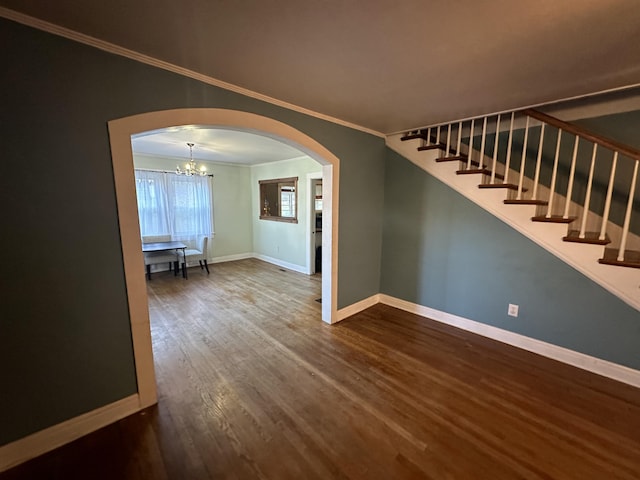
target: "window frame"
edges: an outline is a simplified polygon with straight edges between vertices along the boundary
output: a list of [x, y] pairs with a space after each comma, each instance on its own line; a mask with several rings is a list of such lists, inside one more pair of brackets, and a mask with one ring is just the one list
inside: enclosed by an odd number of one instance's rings
[[[298, 213], [299, 209], [298, 196], [298, 177], [288, 177], [284, 178], [268, 179], [258, 181], [259, 187], [259, 219], [281, 222], [292, 223], [298, 223]], [[294, 216], [282, 216], [281, 203], [283, 188], [290, 188], [292, 183], [294, 191], [292, 192]], [[277, 212], [276, 216], [270, 213], [272, 205], [268, 201], [269, 197], [273, 198], [273, 192], [268, 192], [267, 189], [272, 190], [271, 185], [276, 185], [276, 191], [275, 198], [277, 198], [276, 204]]]

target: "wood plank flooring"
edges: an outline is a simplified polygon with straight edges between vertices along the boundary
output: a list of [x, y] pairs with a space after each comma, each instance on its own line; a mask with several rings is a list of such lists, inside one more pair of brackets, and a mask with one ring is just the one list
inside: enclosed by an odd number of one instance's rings
[[332, 327], [320, 321], [320, 280], [252, 259], [212, 265], [210, 276], [191, 268], [188, 280], [158, 273], [148, 285], [153, 342], [160, 404], [0, 475], [0, 479], [514, 479], [640, 479], [640, 390], [383, 305], [376, 306]]

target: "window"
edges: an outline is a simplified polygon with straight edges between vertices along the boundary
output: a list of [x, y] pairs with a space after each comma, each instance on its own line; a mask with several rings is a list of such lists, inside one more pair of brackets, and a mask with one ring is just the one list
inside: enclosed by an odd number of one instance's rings
[[322, 211], [322, 203], [323, 205], [322, 198], [323, 194], [322, 187], [322, 180], [317, 180], [315, 184], [314, 207], [316, 212], [320, 211]]
[[282, 186], [280, 190], [280, 213], [282, 217], [295, 217], [295, 196], [295, 188], [292, 186]]
[[136, 188], [141, 235], [146, 236], [170, 235], [173, 240], [193, 240], [200, 235], [212, 236], [213, 231], [212, 189], [210, 177], [185, 177], [163, 172], [135, 170]]
[[297, 183], [298, 177], [284, 178], [259, 181], [260, 197], [260, 219], [286, 222], [297, 223]]

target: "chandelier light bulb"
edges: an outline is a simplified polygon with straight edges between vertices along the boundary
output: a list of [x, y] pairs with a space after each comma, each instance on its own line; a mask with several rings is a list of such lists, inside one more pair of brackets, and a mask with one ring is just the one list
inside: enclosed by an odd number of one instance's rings
[[188, 142], [187, 145], [190, 150], [190, 161], [185, 166], [184, 170], [178, 165], [176, 168], [176, 174], [180, 175], [191, 176], [198, 174], [202, 176], [206, 174], [206, 167], [203, 165], [198, 169], [193, 159], [193, 151], [194, 143]]

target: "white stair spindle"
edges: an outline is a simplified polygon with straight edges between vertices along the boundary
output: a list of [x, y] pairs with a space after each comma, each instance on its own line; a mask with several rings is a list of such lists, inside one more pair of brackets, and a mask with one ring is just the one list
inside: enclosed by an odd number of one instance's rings
[[471, 169], [472, 159], [473, 146], [474, 128], [475, 121], [472, 118], [471, 123], [470, 135], [468, 153], [467, 169]]
[[495, 137], [492, 162], [491, 177], [490, 183], [493, 184], [495, 183], [496, 168], [497, 164], [498, 144], [500, 124], [500, 116], [502, 115], [498, 114], [496, 124]]
[[580, 231], [579, 234], [579, 238], [584, 239], [586, 234], [586, 230], [587, 218], [589, 210], [591, 195], [595, 165], [598, 144], [594, 143], [593, 151], [586, 190], [585, 198], [583, 206], [583, 212]]
[[441, 136], [441, 127], [439, 124], [437, 128], [436, 140], [436, 144], [438, 145], [440, 144]]
[[615, 151], [613, 157], [611, 170], [609, 183], [606, 196], [604, 212], [603, 213], [601, 229], [599, 237], [600, 240], [605, 240], [606, 236], [606, 232], [609, 214], [611, 205], [614, 182], [617, 165], [618, 153], [619, 152]]
[[507, 149], [507, 153], [505, 167], [505, 173], [503, 183], [508, 183], [508, 179], [510, 167], [511, 154], [512, 144], [513, 132], [515, 112], [512, 112], [511, 117], [509, 133], [508, 140]]
[[484, 159], [486, 140], [487, 121], [487, 117], [484, 117], [483, 124], [482, 133], [481, 146], [480, 150], [479, 167], [477, 168], [481, 169], [484, 168]]
[[461, 153], [461, 149], [462, 129], [462, 124], [461, 120], [458, 124], [458, 134], [457, 139], [456, 156], [459, 157]]
[[620, 246], [618, 254], [617, 260], [621, 262], [624, 261], [627, 239], [629, 231], [632, 210], [637, 180], [638, 168], [640, 161], [636, 159], [630, 189], [629, 196], [622, 233]]
[[552, 171], [552, 177], [550, 187], [549, 201], [548, 204], [546, 218], [551, 218], [554, 200], [556, 183], [557, 179], [557, 173], [559, 160], [559, 156], [561, 141], [562, 131], [560, 128], [558, 132], [554, 163]]
[[522, 194], [526, 161], [526, 155], [528, 138], [530, 119], [527, 115], [526, 121], [521, 161], [517, 195], [517, 200], [522, 200]]
[[451, 140], [451, 134], [452, 124], [448, 124], [447, 129], [447, 133], [446, 150], [444, 156], [446, 157], [450, 154]]
[[568, 184], [565, 207], [563, 216], [564, 220], [569, 218], [569, 211], [570, 207], [574, 181], [577, 158], [578, 147], [579, 141], [579, 136], [575, 137], [574, 147], [569, 179]]
[[428, 127], [427, 132], [426, 146], [429, 146], [431, 143], [431, 127]]
[[534, 185], [532, 195], [532, 200], [537, 200], [538, 187], [539, 183], [540, 172], [542, 155], [544, 138], [546, 124], [544, 122], [541, 124], [541, 128], [536, 165], [534, 180]]

